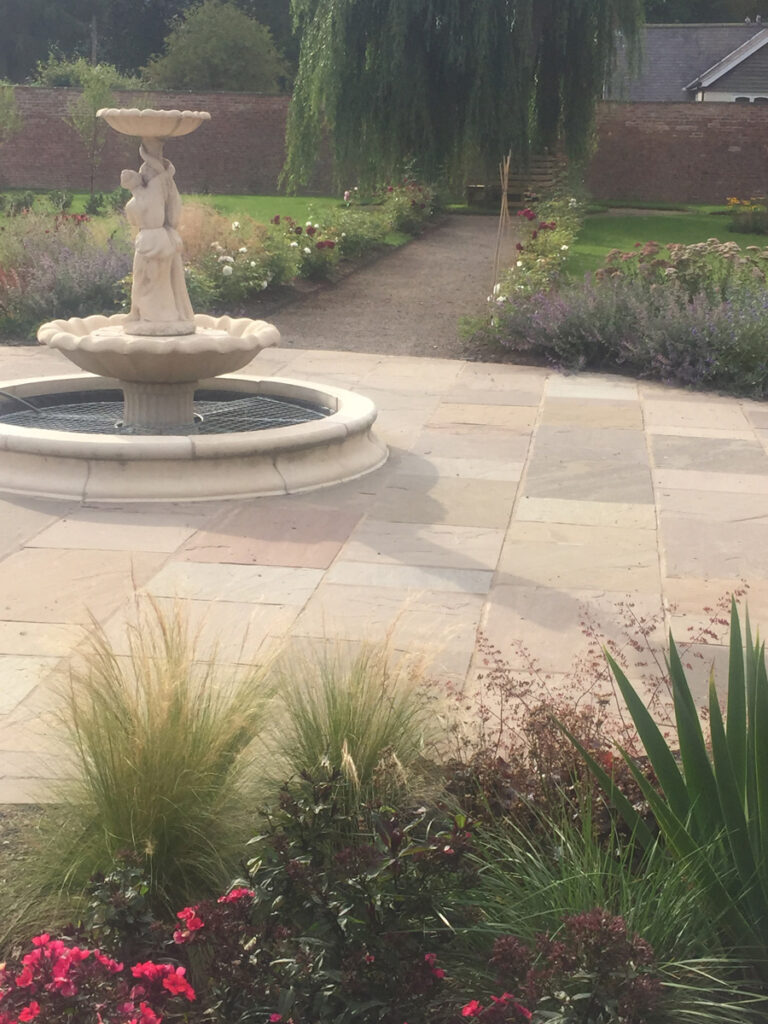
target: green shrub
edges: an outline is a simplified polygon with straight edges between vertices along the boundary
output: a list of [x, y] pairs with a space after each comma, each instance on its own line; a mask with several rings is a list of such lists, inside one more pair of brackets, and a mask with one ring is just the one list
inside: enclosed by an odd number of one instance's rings
[[229, 896], [179, 912], [182, 923], [176, 931], [177, 948], [205, 962], [207, 987], [199, 994], [216, 1006], [221, 1019], [234, 1022], [269, 1019], [270, 1014], [318, 1024], [400, 1024], [405, 1017], [414, 1024], [427, 1024], [432, 1006], [441, 999], [446, 983], [445, 956], [455, 943], [455, 931], [465, 918], [453, 912], [457, 894], [472, 887], [475, 875], [465, 856], [471, 844], [466, 822], [433, 808], [369, 804], [338, 798], [344, 781], [340, 774], [323, 765], [300, 780], [294, 780], [279, 792], [279, 802], [266, 813], [260, 834], [252, 841], [248, 879], [238, 881]]

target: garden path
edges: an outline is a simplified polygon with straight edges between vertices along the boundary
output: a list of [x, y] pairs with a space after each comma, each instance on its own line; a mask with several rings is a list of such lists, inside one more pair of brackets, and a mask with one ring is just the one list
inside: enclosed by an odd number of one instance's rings
[[[623, 643], [622, 618], [644, 620], [657, 650], [670, 626], [680, 636], [723, 594], [749, 579], [752, 622], [768, 627], [768, 411], [765, 404], [679, 390], [609, 375], [564, 376], [550, 369], [360, 350], [359, 316], [370, 343], [402, 296], [393, 282], [422, 273], [410, 311], [401, 310], [401, 325], [414, 324], [449, 264], [456, 294], [476, 275], [466, 307], [485, 299], [488, 281], [479, 244], [474, 259], [456, 258], [457, 232], [474, 232], [472, 218], [430, 235], [276, 319], [287, 336], [284, 348], [262, 351], [251, 370], [341, 384], [371, 397], [379, 407], [378, 433], [391, 449], [390, 461], [372, 475], [322, 491], [229, 503], [93, 506], [4, 497], [0, 509], [0, 804], [44, 798], [62, 763], [54, 707], [54, 684], [94, 615], [124, 654], [126, 621], [149, 596], [165, 606], [177, 598], [202, 630], [203, 645], [214, 641], [230, 663], [261, 659], [274, 643], [320, 645], [331, 639], [348, 647], [390, 633], [395, 650], [430, 649], [436, 675], [473, 687], [483, 662], [477, 651], [478, 630], [498, 647], [517, 673], [529, 667], [521, 642], [561, 690], [580, 697], [588, 677], [577, 671], [586, 613], [603, 637]], [[59, 354], [37, 348], [0, 348], [0, 379], [72, 372]], [[693, 645], [695, 684], [703, 694], [710, 661], [722, 666], [725, 647]], [[379, 280], [371, 312], [351, 305], [368, 271]], [[647, 655], [630, 651], [630, 677], [637, 679]], [[410, 342], [424, 346], [433, 306]], [[430, 338], [446, 337], [454, 328], [449, 317]], [[363, 286], [362, 297], [372, 307], [374, 291]], [[344, 307], [333, 328], [333, 303]]]
[[[392, 251], [334, 284], [311, 291], [300, 301], [268, 317], [280, 329], [284, 346], [387, 354], [465, 358], [472, 355], [467, 344], [459, 337], [458, 324], [460, 317], [482, 312], [493, 283], [493, 265], [498, 221], [495, 216], [450, 216], [402, 249]], [[512, 250], [512, 235], [506, 241], [506, 250]]]

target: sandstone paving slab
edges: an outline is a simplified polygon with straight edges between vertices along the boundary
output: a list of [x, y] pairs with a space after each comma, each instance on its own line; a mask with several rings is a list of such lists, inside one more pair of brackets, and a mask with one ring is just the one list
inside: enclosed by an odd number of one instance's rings
[[530, 431], [536, 421], [536, 407], [526, 406], [470, 404], [466, 403], [441, 403], [429, 421], [430, 426], [465, 424], [494, 427], [517, 431]]
[[423, 477], [398, 474], [381, 491], [376, 500], [376, 515], [379, 519], [396, 522], [435, 523], [503, 529], [508, 523], [515, 496], [516, 484], [507, 482], [459, 478], [431, 480]]
[[216, 504], [194, 510], [182, 509], [176, 510], [171, 506], [158, 508], [154, 507], [81, 508], [70, 512], [28, 541], [29, 547], [160, 552], [173, 553], [198, 530], [221, 514], [223, 506]]
[[426, 475], [443, 478], [469, 478], [477, 480], [503, 481], [516, 482], [520, 479], [525, 463], [521, 461], [512, 461], [501, 459], [420, 455], [414, 452], [407, 452], [402, 455], [398, 465], [399, 472], [414, 475]]
[[218, 523], [215, 530], [198, 532], [189, 541], [180, 557], [191, 561], [291, 566], [322, 569], [329, 566], [361, 518], [362, 511], [325, 508], [310, 504], [299, 504], [287, 499], [262, 504], [253, 501], [229, 511]]
[[737, 579], [768, 579], [768, 527], [765, 521], [753, 520], [730, 522], [725, 526], [721, 523], [663, 512], [660, 521], [660, 533], [665, 574], [674, 577]]
[[547, 587], [500, 584], [494, 588], [493, 599], [485, 606], [479, 632], [502, 654], [509, 667], [517, 671], [530, 671], [535, 668], [543, 672], [574, 673], [583, 665], [582, 675], [608, 675], [601, 649], [604, 644], [610, 644], [613, 653], [626, 659], [630, 669], [640, 669], [640, 663], [648, 661], [647, 651], [639, 652], [633, 649], [630, 641], [636, 639], [640, 630], [646, 632], [648, 646], [660, 651], [666, 640], [666, 622], [660, 592], [632, 594], [620, 591], [588, 590], [564, 590]]
[[116, 613], [103, 628], [115, 654], [125, 656], [130, 654], [131, 631], [156, 622], [156, 610], [170, 622], [177, 616], [186, 624], [189, 638], [195, 649], [195, 659], [203, 661], [215, 660], [220, 665], [253, 665], [263, 659], [265, 651], [276, 639], [286, 636], [300, 609], [295, 605], [161, 598], [138, 594], [136, 599]]
[[768, 477], [757, 474], [714, 472], [699, 470], [656, 469], [653, 471], [654, 485], [657, 490], [709, 491], [737, 495], [745, 494], [768, 494]]
[[550, 426], [561, 425], [577, 425], [583, 428], [612, 428], [625, 430], [642, 429], [643, 424], [641, 404], [632, 396], [620, 401], [601, 398], [586, 399], [581, 397], [554, 397], [549, 394], [542, 406], [541, 423]]
[[526, 458], [530, 444], [530, 432], [526, 431], [520, 432], [472, 424], [456, 425], [441, 427], [437, 426], [427, 427], [422, 431], [413, 446], [413, 451], [417, 454], [453, 458], [479, 458], [499, 460], [521, 461]]
[[322, 579], [323, 573], [320, 569], [287, 567], [268, 565], [244, 565], [224, 563], [202, 563], [177, 561], [168, 564], [146, 584], [146, 592], [154, 596], [209, 601], [262, 604], [303, 605]]
[[662, 435], [668, 437], [693, 438], [703, 439], [707, 438], [748, 441], [754, 441], [756, 436], [759, 435], [759, 429], [748, 427], [742, 430], [711, 428], [700, 426], [675, 426], [667, 424], [647, 424], [646, 432], [650, 440], [657, 435]]
[[375, 403], [380, 418], [384, 412], [411, 413], [419, 413], [423, 415], [425, 422], [440, 403], [442, 396], [435, 394], [421, 394], [410, 392], [402, 392], [395, 389], [389, 389], [366, 387], [364, 391], [358, 388], [354, 389]]
[[92, 615], [102, 622], [161, 568], [168, 556], [152, 552], [135, 551], [129, 552], [93, 550], [55, 550], [43, 548], [27, 548], [6, 558], [0, 566], [5, 584], [0, 590], [0, 620], [90, 624]]
[[56, 657], [46, 657], [10, 654], [0, 654], [0, 715], [6, 715], [14, 711], [36, 687], [43, 677], [55, 669], [60, 659]]
[[365, 640], [375, 643], [389, 639], [395, 647], [431, 652], [460, 647], [466, 648], [468, 656], [474, 646], [477, 629], [485, 599], [481, 594], [419, 591], [409, 594], [392, 588], [358, 586], [324, 583], [313, 596], [298, 618], [292, 631], [293, 635], [331, 639]]
[[457, 381], [463, 365], [460, 361], [434, 358], [404, 357], [392, 357], [381, 360], [361, 378], [362, 385], [373, 384], [380, 380], [386, 382], [385, 386], [390, 388], [394, 387], [407, 390], [412, 389], [422, 392], [442, 393]]
[[670, 399], [666, 400], [646, 399], [643, 403], [645, 421], [649, 428], [669, 426], [701, 427], [728, 430], [743, 431], [749, 427], [749, 423], [742, 409], [735, 401], [718, 402], [707, 399], [683, 401]]
[[534, 458], [529, 466], [524, 483], [524, 493], [532, 497], [609, 502], [652, 504], [654, 499], [651, 472], [649, 467], [640, 462], [628, 463], [620, 460], [607, 466], [600, 458], [586, 459], [562, 456]]
[[718, 491], [659, 488], [656, 495], [658, 508], [663, 513], [670, 513], [724, 523], [753, 521], [768, 524], [768, 497], [763, 493], [735, 493]]
[[545, 392], [547, 397], [554, 397], [588, 399], [609, 399], [615, 401], [636, 401], [638, 397], [638, 387], [636, 381], [616, 376], [591, 374], [587, 375], [567, 375], [553, 373], [547, 380]]
[[367, 518], [356, 528], [343, 548], [336, 565], [346, 562], [355, 562], [495, 570], [505, 535], [503, 529], [496, 529], [442, 524], [396, 523]]
[[670, 469], [743, 474], [755, 474], [768, 476], [768, 455], [760, 443], [753, 439], [709, 438], [684, 437], [655, 434], [650, 439], [651, 449], [656, 466], [661, 469]]
[[[422, 688], [434, 685], [436, 695], [442, 692], [446, 680], [455, 685], [463, 683], [468, 672], [472, 654], [472, 644], [466, 640], [458, 643], [449, 639], [439, 644], [432, 644], [428, 650], [424, 643], [416, 650], [413, 644], [396, 646], [392, 639], [387, 640], [379, 637], [379, 643], [386, 647], [389, 665], [415, 678]], [[364, 650], [369, 650], [377, 645], [363, 638], [353, 640], [337, 638], [329, 639], [318, 637], [296, 635], [293, 631], [285, 640], [276, 642], [277, 661], [296, 665], [296, 671], [301, 671], [303, 665], [314, 671], [319, 659], [326, 658], [340, 660], [342, 664], [348, 664]]]
[[416, 591], [425, 590], [470, 593], [487, 594], [490, 588], [493, 572], [488, 570], [459, 568], [440, 566], [421, 566], [386, 564], [355, 561], [338, 561], [327, 571], [325, 578], [327, 582], [355, 586], [389, 587], [404, 591]]
[[72, 624], [47, 623], [2, 620], [0, 624], [0, 654], [38, 656], [61, 658], [68, 656], [83, 638], [85, 632], [83, 626]]
[[579, 589], [600, 589], [638, 593], [660, 592], [660, 573], [655, 531], [549, 523], [512, 522], [500, 557], [497, 584], [542, 586], [566, 590]]
[[756, 405], [744, 408], [744, 411], [747, 418], [755, 427], [768, 428], [768, 409], [761, 405], [755, 404]]
[[651, 504], [594, 501], [588, 500], [574, 500], [551, 498], [541, 498], [524, 495], [519, 498], [514, 511], [514, 519], [519, 521], [560, 523], [590, 526], [602, 526], [645, 529], [652, 530], [656, 528], [656, 508]]
[[534, 463], [543, 456], [550, 458], [571, 458], [584, 459], [595, 458], [616, 462], [648, 464], [648, 454], [645, 436], [642, 430], [607, 427], [600, 428], [542, 423], [536, 433], [533, 455]]
[[540, 404], [543, 387], [543, 382], [538, 382], [537, 386], [526, 390], [518, 387], [513, 389], [491, 388], [484, 381], [476, 379], [469, 383], [462, 378], [454, 387], [444, 395], [442, 399], [443, 405], [460, 404], [470, 403], [474, 405], [495, 406], [536, 407]]
[[22, 547], [65, 514], [71, 506], [52, 502], [40, 501], [32, 499], [8, 497], [0, 500], [0, 558]]
[[664, 581], [664, 592], [667, 609], [667, 621], [676, 641], [680, 644], [693, 641], [727, 644], [729, 632], [731, 596], [736, 596], [743, 628], [745, 618], [748, 613], [754, 634], [758, 628], [762, 637], [768, 633], [768, 581], [763, 579], [731, 579], [712, 577], [707, 579], [690, 576], [683, 578], [668, 577]]

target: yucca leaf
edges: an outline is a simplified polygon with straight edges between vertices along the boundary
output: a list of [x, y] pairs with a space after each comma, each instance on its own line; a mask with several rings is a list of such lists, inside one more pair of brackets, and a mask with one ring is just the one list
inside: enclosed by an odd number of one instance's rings
[[717, 787], [701, 726], [697, 709], [673, 638], [670, 633], [669, 669], [672, 682], [677, 731], [684, 776], [693, 819], [696, 824], [698, 839], [704, 839], [712, 834], [717, 825]]
[[681, 820], [687, 820], [691, 810], [691, 801], [686, 785], [673, 754], [653, 718], [621, 669], [612, 657], [606, 652], [607, 659], [655, 773], [663, 790], [672, 812]]
[[614, 780], [570, 731], [559, 720], [554, 719], [556, 725], [574, 745], [584, 759], [589, 769], [608, 797], [610, 803], [614, 806], [643, 847], [647, 849], [653, 845], [655, 838], [639, 813], [616, 784]]
[[728, 746], [735, 776], [741, 795], [742, 806], [746, 806], [747, 724], [746, 687], [744, 657], [739, 619], [735, 598], [731, 599], [731, 623], [730, 627], [728, 689], [726, 731]]
[[757, 868], [752, 851], [746, 817], [732, 763], [713, 675], [711, 674], [709, 693], [710, 731], [713, 757], [719, 796], [719, 803], [732, 860], [746, 889], [750, 890], [755, 887], [751, 897], [761, 906], [756, 908], [761, 915], [765, 909], [765, 894], [758, 878]]
[[756, 853], [759, 857], [763, 872], [768, 873], [768, 803], [768, 725], [768, 674], [766, 673], [765, 648], [764, 644], [757, 645], [753, 651], [755, 690], [752, 730], [754, 734], [754, 772], [756, 801], [752, 809], [754, 817], [758, 823], [756, 835]]

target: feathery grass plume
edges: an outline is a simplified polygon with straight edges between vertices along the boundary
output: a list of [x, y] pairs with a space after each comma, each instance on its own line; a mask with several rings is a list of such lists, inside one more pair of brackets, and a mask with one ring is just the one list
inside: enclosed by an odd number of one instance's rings
[[338, 646], [320, 652], [303, 652], [278, 662], [275, 679], [286, 708], [280, 746], [286, 774], [300, 777], [312, 776], [321, 765], [342, 777], [347, 800], [354, 802], [404, 791], [411, 773], [431, 740], [430, 705], [434, 697], [424, 684], [426, 677], [424, 663], [400, 659], [396, 664], [388, 643], [364, 646], [354, 655], [344, 654]]
[[72, 667], [63, 694], [61, 718], [74, 758], [76, 777], [61, 790], [68, 823], [52, 851], [56, 860], [48, 865], [48, 883], [76, 895], [95, 872], [107, 871], [121, 850], [137, 855], [150, 877], [152, 898], [158, 912], [172, 911], [192, 899], [212, 894], [227, 883], [243, 850], [256, 800], [254, 754], [266, 726], [270, 695], [266, 670], [251, 669], [226, 677], [213, 652], [206, 652], [203, 661], [179, 607], [167, 614], [154, 602], [128, 629], [129, 657], [121, 657], [102, 629], [94, 627], [82, 658]]

